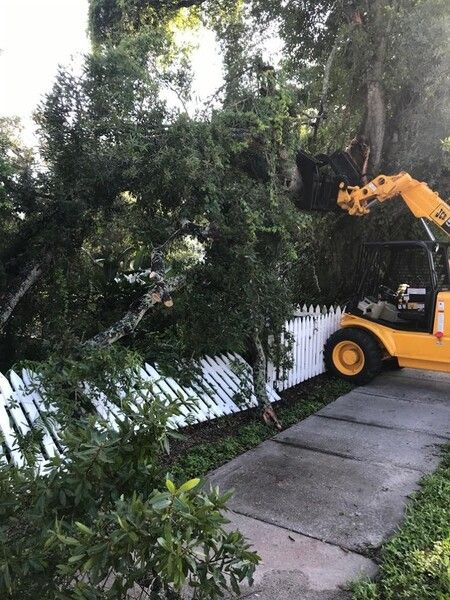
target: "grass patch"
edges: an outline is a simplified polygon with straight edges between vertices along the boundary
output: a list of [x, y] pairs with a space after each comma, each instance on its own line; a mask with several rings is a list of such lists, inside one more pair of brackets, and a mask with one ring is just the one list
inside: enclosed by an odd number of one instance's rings
[[[259, 409], [252, 409], [241, 413], [221, 418], [208, 423], [189, 428], [185, 433], [184, 440], [174, 445], [173, 456], [168, 467], [175, 480], [182, 481], [194, 477], [200, 477], [246, 451], [253, 448], [274, 435], [274, 428], [263, 423]], [[283, 426], [288, 427], [315, 413], [341, 395], [350, 391], [353, 386], [345, 382], [331, 379], [326, 376], [319, 376], [282, 393], [282, 400], [274, 404], [277, 415]]]
[[360, 582], [355, 585], [353, 591], [353, 600], [450, 600], [450, 445], [444, 449], [443, 460], [437, 472], [424, 478], [421, 483], [421, 490], [416, 494], [406, 510], [406, 517], [397, 534], [383, 546], [381, 554], [381, 565], [378, 579], [373, 582]]

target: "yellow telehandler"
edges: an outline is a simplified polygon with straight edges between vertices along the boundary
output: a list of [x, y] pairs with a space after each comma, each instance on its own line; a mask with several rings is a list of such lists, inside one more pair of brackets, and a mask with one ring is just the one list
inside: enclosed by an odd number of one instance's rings
[[[324, 353], [326, 367], [332, 373], [357, 384], [367, 383], [380, 372], [384, 361], [388, 360], [398, 366], [437, 371], [450, 372], [450, 242], [436, 241], [427, 221], [431, 221], [450, 237], [450, 206], [425, 184], [416, 180], [405, 172], [391, 176], [380, 175], [363, 185], [360, 174], [349, 156], [341, 152], [328, 157], [322, 155], [315, 159], [299, 152], [297, 163], [304, 182], [302, 208], [325, 210], [333, 210], [337, 206], [354, 216], [366, 216], [375, 202], [382, 203], [396, 197], [401, 197], [415, 217], [421, 220], [429, 239], [425, 241], [406, 241], [365, 243], [360, 254], [358, 284], [354, 297], [343, 316], [340, 329], [330, 336], [325, 345]], [[321, 175], [320, 168], [325, 164], [330, 165], [335, 173], [333, 178]]]

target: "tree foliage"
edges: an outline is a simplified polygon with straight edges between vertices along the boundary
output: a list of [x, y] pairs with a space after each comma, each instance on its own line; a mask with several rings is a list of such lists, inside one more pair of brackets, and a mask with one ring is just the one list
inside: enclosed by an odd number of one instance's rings
[[[40, 164], [15, 143], [10, 124], [4, 123], [2, 137], [2, 288], [6, 306], [2, 340], [9, 364], [17, 357], [44, 357], [53, 346], [69, 349], [118, 319], [151, 283], [134, 272], [150, 268], [152, 250], [174, 237], [184, 219], [218, 230], [214, 240], [177, 239], [167, 244], [169, 273], [188, 275], [171, 311], [159, 309], [147, 314], [133, 339], [123, 340], [150, 358], [187, 358], [206, 352], [247, 349], [255, 328], [277, 334], [293, 302], [345, 300], [354, 263], [341, 257], [355, 256], [356, 240], [418, 235], [413, 222], [400, 207], [381, 210], [362, 223], [343, 217], [299, 214], [289, 190], [298, 176], [293, 170], [295, 151], [301, 145], [316, 153], [344, 146], [355, 134], [373, 133], [382, 144], [382, 168], [391, 173], [405, 167], [438, 187], [444, 195], [448, 186], [448, 157], [441, 143], [450, 128], [445, 82], [448, 77], [448, 3], [441, 0], [378, 0], [374, 2], [273, 2], [269, 0], [225, 2], [92, 0], [90, 7], [90, 31], [95, 46], [80, 77], [61, 69], [54, 86], [38, 108]], [[213, 101], [191, 117], [186, 110], [190, 95], [189, 45], [180, 42], [179, 31], [201, 26], [215, 30], [224, 58], [224, 84]], [[283, 38], [284, 48], [279, 67], [263, 59], [264, 31], [271, 28]], [[180, 99], [180, 111], [162, 99], [168, 87]], [[369, 89], [375, 70], [377, 83], [371, 97]]]
[[[189, 276], [172, 315], [150, 316], [138, 345], [144, 352], [154, 352], [150, 332], [162, 330], [154, 339], [169, 336], [187, 354], [244, 348], [255, 323], [279, 330], [292, 302], [290, 288], [283, 284], [279, 274], [296, 258], [296, 233], [299, 220], [292, 201], [285, 194], [284, 151], [295, 145], [291, 113], [293, 101], [281, 77], [273, 76], [274, 92], [267, 96], [260, 95], [261, 75], [257, 68], [247, 74], [247, 85], [240, 90], [237, 104], [198, 120], [171, 113], [158, 96], [159, 77], [152, 78], [145, 68], [140, 46], [126, 39], [122, 44], [98, 51], [87, 61], [84, 74], [79, 78], [61, 71], [53, 89], [39, 109], [37, 117], [40, 128], [41, 154], [48, 168], [38, 190], [43, 189], [38, 224], [28, 239], [27, 253], [50, 249], [52, 264], [30, 297], [35, 311], [31, 323], [26, 316], [31, 307], [23, 301], [8, 329], [13, 336], [40, 338], [42, 344], [62, 343], [61, 330], [64, 321], [69, 343], [87, 338], [121, 314], [142, 289], [142, 283], [132, 284], [117, 276], [128, 269], [149, 267], [150, 250], [171, 238], [185, 219], [214, 226], [219, 233], [213, 243], [202, 243], [197, 255], [180, 262], [180, 241], [172, 247], [169, 259], [174, 270], [188, 268]], [[53, 305], [53, 319], [47, 322], [49, 303]]]
[[[54, 346], [69, 348], [111, 324], [139, 297], [148, 280], [133, 276], [133, 271], [150, 269], [151, 250], [171, 238], [184, 220], [212, 226], [221, 234], [206, 242], [185, 238], [169, 243], [167, 260], [171, 273], [189, 274], [172, 311], [156, 310], [146, 316], [134, 339], [124, 340], [151, 358], [166, 354], [168, 362], [206, 352], [247, 349], [254, 325], [278, 332], [292, 302], [345, 300], [354, 263], [341, 259], [353, 254], [356, 240], [418, 235], [411, 218], [400, 208], [381, 210], [362, 223], [343, 217], [298, 214], [289, 189], [298, 175], [293, 174], [295, 151], [301, 145], [316, 153], [344, 146], [354, 135], [377, 130], [382, 141], [382, 169], [391, 172], [404, 168], [436, 185], [445, 196], [448, 185], [447, 156], [441, 144], [450, 127], [445, 81], [448, 76], [448, 3], [441, 0], [378, 0], [374, 2], [274, 2], [267, 0], [240, 2], [151, 2], [92, 0], [90, 7], [90, 31], [95, 46], [80, 77], [61, 69], [54, 86], [37, 110], [41, 164], [33, 164], [32, 156], [15, 145], [10, 124], [3, 123], [2, 146], [2, 290], [10, 307], [2, 333], [9, 364], [17, 357], [42, 357]], [[224, 84], [212, 103], [192, 117], [185, 110], [190, 97], [189, 45], [181, 43], [178, 31], [201, 26], [214, 29], [224, 56]], [[279, 67], [263, 59], [264, 30], [278, 31], [285, 45]], [[168, 88], [181, 100], [180, 111], [162, 99]], [[370, 101], [368, 89], [376, 62], [377, 87]], [[377, 55], [382, 38], [386, 44], [382, 55]]]

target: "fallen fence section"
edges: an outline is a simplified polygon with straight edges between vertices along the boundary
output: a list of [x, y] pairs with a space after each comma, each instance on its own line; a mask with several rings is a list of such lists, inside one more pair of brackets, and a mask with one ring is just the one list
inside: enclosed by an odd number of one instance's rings
[[325, 371], [323, 351], [325, 343], [329, 336], [339, 328], [343, 311], [340, 307], [334, 308], [305, 306], [295, 311], [292, 319], [286, 322], [285, 328], [286, 334], [282, 336], [281, 343], [292, 344], [292, 368], [285, 370], [277, 370], [272, 364], [268, 364], [268, 379], [275, 389], [282, 391], [320, 374]]
[[[140, 373], [141, 377], [150, 383], [147, 393], [170, 402], [179, 400], [181, 415], [172, 418], [172, 425], [180, 428], [244, 410], [257, 405], [253, 389], [252, 370], [242, 357], [234, 353], [213, 357], [206, 356], [199, 362], [199, 372], [188, 386], [182, 386], [172, 378], [161, 375], [155, 366], [145, 364]], [[12, 370], [9, 374], [9, 379], [0, 373], [0, 462], [12, 462], [20, 466], [26, 462], [26, 452], [22, 452], [17, 443], [17, 439], [26, 440], [34, 430], [42, 431], [41, 456], [38, 462], [43, 465], [47, 459], [62, 452], [56, 424], [45, 417], [49, 412], [44, 410], [42, 398], [33, 383], [33, 375], [24, 369], [20, 376]], [[121, 408], [106, 400], [93, 403], [95, 410], [114, 427], [117, 419], [121, 418]], [[279, 395], [269, 383], [266, 390], [272, 403], [279, 400]], [[140, 400], [145, 403], [145, 394]]]
[[[170, 402], [179, 400], [181, 415], [172, 418], [172, 425], [180, 428], [244, 410], [257, 405], [253, 387], [252, 369], [244, 359], [236, 353], [212, 357], [206, 356], [198, 362], [199, 369], [188, 386], [182, 385], [170, 377], [162, 376], [156, 366], [145, 364], [141, 370], [141, 377], [150, 384], [147, 393]], [[58, 434], [57, 425], [48, 416], [48, 411], [43, 408], [44, 403], [30, 372], [23, 370], [20, 376], [12, 370], [7, 378], [0, 373], [0, 462], [11, 462], [22, 466], [26, 461], [26, 450], [22, 451], [17, 443], [17, 439], [24, 441], [37, 429], [42, 432], [40, 464], [44, 464], [47, 459], [63, 451]], [[292, 368], [279, 372], [269, 361], [267, 390], [270, 401], [274, 402], [280, 399], [276, 390], [284, 390], [324, 372], [323, 349], [326, 338], [339, 327], [342, 312], [340, 308], [304, 307], [295, 311], [292, 319], [287, 322], [281, 343], [292, 343]], [[113, 427], [121, 416], [120, 407], [106, 400], [94, 402], [95, 411]], [[145, 402], [146, 397], [143, 393], [140, 401]]]

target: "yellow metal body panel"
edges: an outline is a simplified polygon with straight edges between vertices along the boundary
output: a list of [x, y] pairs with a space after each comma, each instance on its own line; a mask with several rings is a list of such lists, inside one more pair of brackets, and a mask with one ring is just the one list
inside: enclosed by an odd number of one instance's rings
[[358, 327], [372, 332], [381, 343], [389, 355], [398, 358], [400, 366], [428, 370], [450, 372], [450, 292], [439, 292], [436, 302], [433, 333], [398, 330], [351, 314], [344, 314], [341, 323], [341, 327]]

